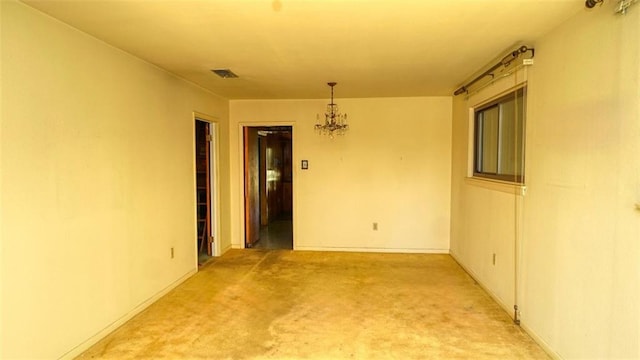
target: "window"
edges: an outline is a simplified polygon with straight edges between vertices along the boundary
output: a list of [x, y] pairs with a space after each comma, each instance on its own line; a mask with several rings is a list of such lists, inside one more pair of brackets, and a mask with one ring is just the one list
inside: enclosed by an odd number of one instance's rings
[[476, 109], [474, 113], [474, 176], [494, 179], [518, 183], [524, 183], [524, 134], [526, 94], [526, 88], [519, 88], [511, 93]]

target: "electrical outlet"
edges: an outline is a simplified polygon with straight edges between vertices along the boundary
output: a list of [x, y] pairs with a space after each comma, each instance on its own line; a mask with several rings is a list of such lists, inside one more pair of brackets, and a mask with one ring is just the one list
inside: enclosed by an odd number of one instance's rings
[[376, 231], [378, 230], [378, 224], [379, 223], [375, 222], [373, 224], [373, 230]]
[[172, 260], [174, 257], [174, 247], [171, 247], [170, 250], [170, 254]]
[[496, 255], [497, 254], [493, 253], [493, 260], [492, 260], [494, 267], [496, 264]]

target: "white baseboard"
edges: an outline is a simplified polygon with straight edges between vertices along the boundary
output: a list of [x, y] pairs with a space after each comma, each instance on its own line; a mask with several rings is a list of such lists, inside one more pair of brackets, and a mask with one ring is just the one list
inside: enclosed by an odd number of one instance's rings
[[448, 254], [450, 250], [446, 249], [418, 249], [412, 248], [408, 249], [398, 248], [379, 248], [357, 247], [327, 247], [305, 246], [294, 246], [294, 250], [305, 251], [321, 251], [344, 252], [366, 252], [389, 253], [414, 253], [437, 254]]
[[[464, 266], [455, 253], [451, 252], [450, 254], [455, 261], [475, 280], [478, 285], [490, 295], [492, 299], [502, 307], [513, 320], [513, 308], [506, 305], [486, 286], [482, 283], [474, 273], [465, 266]], [[551, 358], [555, 360], [562, 360], [562, 357], [558, 354], [541, 338], [531, 329], [526, 325], [522, 319], [520, 319], [520, 325], [521, 329], [529, 335]]]
[[233, 248], [232, 244], [228, 244], [228, 245], [221, 249], [220, 250], [220, 254], [215, 255], [218, 256], [216, 257], [224, 255], [226, 252]]
[[554, 360], [562, 360], [562, 357], [556, 352], [541, 338], [530, 328], [521, 320], [521, 324], [520, 325], [523, 330]]
[[107, 326], [103, 329], [63, 355], [58, 359], [72, 359], [78, 356], [85, 351], [138, 314], [179, 285], [195, 274], [197, 273], [197, 268], [191, 270], [177, 280], [148, 299], [138, 305], [128, 312], [123, 316]]
[[509, 316], [513, 319], [513, 305], [509, 306], [503, 303], [503, 301], [488, 287], [484, 283], [480, 281], [477, 275], [471, 270], [465, 266], [453, 252], [450, 252], [451, 257], [458, 263], [458, 265], [462, 267], [465, 272], [474, 279], [474, 280], [483, 290], [489, 294], [492, 299], [498, 303]]

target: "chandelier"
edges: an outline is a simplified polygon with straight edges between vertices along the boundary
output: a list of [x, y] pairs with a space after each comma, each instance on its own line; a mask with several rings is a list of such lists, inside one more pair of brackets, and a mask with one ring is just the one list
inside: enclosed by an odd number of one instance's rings
[[347, 118], [347, 114], [341, 114], [339, 111], [338, 105], [334, 103], [333, 96], [333, 89], [337, 82], [329, 82], [328, 84], [331, 88], [331, 102], [326, 107], [324, 123], [320, 123], [320, 115], [317, 113], [317, 121], [314, 129], [320, 134], [329, 135], [330, 139], [334, 137], [334, 134], [343, 135], [348, 129]]

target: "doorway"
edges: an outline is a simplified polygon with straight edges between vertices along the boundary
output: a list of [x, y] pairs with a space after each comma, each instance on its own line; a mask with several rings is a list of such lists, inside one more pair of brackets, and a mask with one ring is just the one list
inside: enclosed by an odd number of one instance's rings
[[292, 206], [293, 202], [292, 133], [292, 126], [243, 126], [245, 217], [245, 248], [274, 249], [293, 249], [293, 215]]
[[202, 265], [212, 257], [217, 254], [215, 236], [217, 228], [217, 208], [216, 173], [215, 169], [216, 157], [216, 124], [195, 116], [195, 148], [196, 210], [196, 226], [197, 230], [196, 245], [198, 261], [198, 265]]

